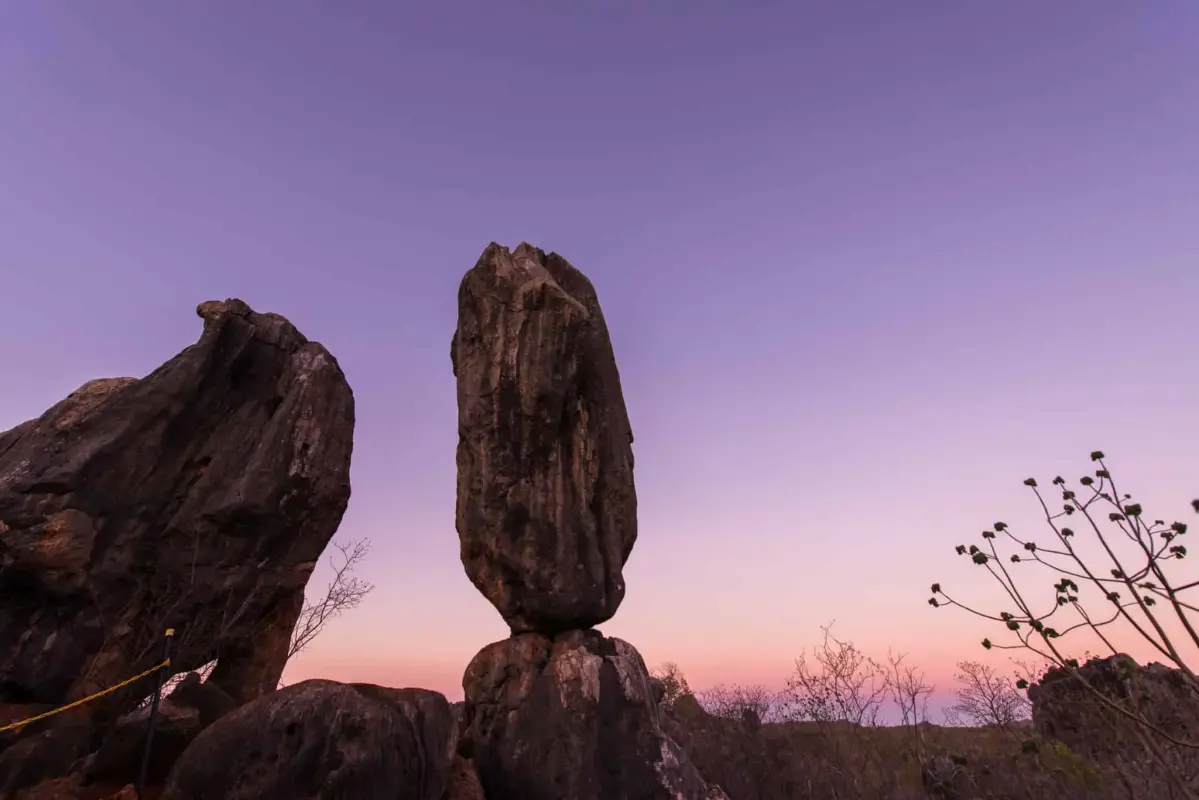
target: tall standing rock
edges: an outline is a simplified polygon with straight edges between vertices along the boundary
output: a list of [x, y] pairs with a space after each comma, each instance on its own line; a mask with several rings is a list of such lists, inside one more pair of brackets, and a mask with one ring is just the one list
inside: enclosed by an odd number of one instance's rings
[[459, 407], [458, 484], [456, 521], [464, 567], [473, 584], [499, 611], [514, 633], [533, 631], [547, 634], [596, 625], [612, 618], [623, 599], [626, 586], [621, 572], [636, 540], [636, 496], [633, 478], [632, 434], [607, 328], [592, 283], [563, 258], [521, 243], [513, 253], [493, 242], [463, 279], [459, 291], [458, 325], [451, 348]]
[[[256, 313], [240, 300], [200, 304], [204, 327], [200, 340], [144, 378], [91, 381], [37, 419], [0, 434], [0, 704], [59, 704], [115, 684], [160, 660], [164, 628], [178, 630], [173, 672], [187, 671], [217, 659], [210, 679], [240, 704], [275, 688], [287, 658], [288, 643], [313, 566], [337, 529], [348, 502], [354, 415], [353, 394], [334, 357], [279, 315]], [[127, 693], [89, 706], [115, 712], [149, 688], [144, 682]]]
[[479, 651], [465, 673], [460, 759], [472, 763], [482, 792], [492, 800], [727, 800], [720, 787], [710, 785], [661, 727], [653, 687], [641, 657], [629, 643], [605, 637], [590, 627], [613, 617], [625, 594], [622, 570], [636, 540], [636, 497], [633, 478], [632, 435], [606, 325], [591, 283], [562, 258], [522, 243], [513, 253], [493, 242], [463, 279], [459, 292], [459, 319], [451, 351], [458, 392], [459, 423], [457, 517], [462, 562], [472, 582], [500, 612], [514, 635]]

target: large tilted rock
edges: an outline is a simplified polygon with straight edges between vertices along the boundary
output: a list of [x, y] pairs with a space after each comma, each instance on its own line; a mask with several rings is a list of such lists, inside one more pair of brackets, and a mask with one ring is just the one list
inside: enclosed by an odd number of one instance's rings
[[467, 698], [460, 754], [472, 758], [487, 800], [715, 800], [726, 797], [718, 787], [708, 785], [675, 742], [663, 732], [653, 690], [642, 657], [629, 643], [589, 630], [576, 630], [550, 638], [537, 634], [522, 634], [488, 646], [475, 656], [462, 680]]
[[447, 700], [439, 693], [418, 689], [393, 689], [366, 684], [347, 684], [311, 679], [275, 692], [220, 718], [198, 736], [176, 762], [163, 791], [163, 800], [323, 800], [334, 797], [358, 800], [439, 800], [446, 788], [455, 742], [455, 723]]
[[[353, 394], [338, 364], [324, 347], [308, 340], [280, 315], [256, 313], [239, 300], [203, 303], [197, 310], [205, 322], [201, 339], [143, 379], [109, 379], [90, 382], [37, 418], [0, 435], [0, 706], [54, 706], [118, 683], [161, 660], [164, 629], [176, 628], [175, 673], [218, 660], [210, 679], [240, 704], [275, 688], [284, 667], [289, 639], [313, 566], [337, 529], [348, 501], [354, 414]], [[150, 680], [84, 708], [110, 718], [126, 711], [152, 688]]]
[[636, 539], [636, 497], [633, 479], [632, 435], [607, 329], [592, 284], [563, 258], [522, 244], [512, 253], [493, 242], [460, 285], [458, 326], [452, 344], [452, 359], [457, 383], [459, 418], [457, 527], [465, 571], [479, 591], [497, 608], [514, 633], [529, 631], [550, 633], [592, 626], [613, 617], [626, 592], [622, 570]]

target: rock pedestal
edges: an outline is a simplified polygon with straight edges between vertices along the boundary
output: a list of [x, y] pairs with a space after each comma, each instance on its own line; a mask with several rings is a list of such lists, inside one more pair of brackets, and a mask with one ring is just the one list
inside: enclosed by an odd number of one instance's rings
[[651, 684], [643, 659], [630, 644], [592, 630], [577, 630], [551, 637], [524, 633], [484, 648], [469, 665], [463, 683], [468, 698], [464, 730], [464, 753], [473, 759], [486, 798], [613, 800], [620, 798], [659, 800], [724, 798], [723, 792], [707, 785], [677, 744], [663, 733]]
[[614, 616], [626, 593], [622, 571], [637, 537], [631, 430], [606, 325], [592, 283], [560, 256], [521, 243], [513, 253], [493, 242], [463, 279], [459, 292], [459, 317], [451, 351], [458, 392], [459, 421], [457, 523], [463, 565], [471, 581], [498, 610], [514, 635], [479, 651], [466, 671], [460, 756], [471, 761], [487, 800], [715, 800], [725, 793], [707, 785], [679, 747], [662, 731], [653, 689], [642, 658], [630, 644], [590, 629]]

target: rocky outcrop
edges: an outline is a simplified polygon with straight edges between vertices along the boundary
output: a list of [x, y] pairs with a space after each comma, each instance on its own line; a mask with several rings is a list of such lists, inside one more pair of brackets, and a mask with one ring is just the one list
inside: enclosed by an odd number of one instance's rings
[[[1171, 796], [1176, 789], [1167, 778], [1172, 774], [1181, 778], [1189, 787], [1199, 785], [1199, 684], [1181, 670], [1157, 663], [1141, 666], [1127, 654], [1089, 660], [1077, 670], [1082, 681], [1065, 669], [1054, 667], [1028, 689], [1034, 727], [1044, 738], [1058, 741], [1093, 763], [1117, 766], [1124, 774], [1136, 776], [1148, 796]], [[1098, 699], [1096, 692], [1142, 721], [1138, 724]]]
[[633, 479], [632, 435], [607, 329], [592, 283], [560, 256], [521, 243], [513, 253], [493, 242], [460, 283], [458, 326], [451, 345], [459, 412], [457, 527], [464, 567], [473, 584], [499, 611], [514, 633], [533, 631], [551, 633], [592, 626], [611, 618], [625, 597], [622, 569], [636, 541], [636, 497]]
[[[57, 705], [113, 685], [161, 660], [164, 629], [177, 629], [174, 671], [187, 671], [217, 659], [211, 681], [242, 703], [276, 687], [309, 576], [347, 507], [354, 418], [354, 397], [334, 357], [279, 315], [256, 313], [239, 300], [200, 304], [204, 327], [199, 341], [143, 379], [107, 379], [90, 382], [34, 420], [0, 434], [0, 654], [0, 704]], [[147, 682], [87, 706], [88, 713], [116, 717], [150, 690]]]
[[625, 595], [623, 570], [637, 537], [631, 430], [607, 327], [591, 282], [564, 259], [522, 243], [512, 252], [492, 242], [460, 285], [458, 324], [451, 347], [459, 411], [457, 523], [463, 566], [474, 585], [499, 611], [514, 635], [484, 648], [466, 669], [460, 757], [471, 762], [483, 793], [490, 800], [699, 800], [725, 797], [720, 788], [708, 786], [677, 745], [660, 729], [657, 702], [662, 687], [652, 685], [641, 657], [631, 645], [590, 629], [614, 616]]
[[605, 638], [595, 630], [579, 630], [551, 637], [524, 633], [486, 647], [473, 659], [463, 680], [467, 697], [463, 754], [473, 758], [484, 793], [491, 800], [557, 800], [678, 799], [724, 798], [722, 791], [708, 786], [677, 745], [663, 733], [647, 672], [640, 654], [624, 640]]
[[167, 781], [162, 800], [233, 800], [353, 798], [357, 800], [440, 800], [448, 783], [455, 724], [446, 699], [438, 693], [417, 689], [392, 689], [366, 684], [347, 684], [311, 679], [285, 688], [239, 708], [204, 730], [177, 761]]
[[1076, 750], [1103, 746], [1095, 725], [1097, 714], [1119, 716], [1118, 712], [1103, 706], [1092, 690], [1096, 691], [1179, 740], [1199, 743], [1199, 684], [1180, 670], [1157, 663], [1141, 666], [1127, 654], [1088, 660], [1078, 671], [1089, 687], [1062, 668], [1051, 668], [1040, 681], [1029, 686], [1028, 695], [1032, 705], [1034, 725], [1045, 737], [1060, 740]]

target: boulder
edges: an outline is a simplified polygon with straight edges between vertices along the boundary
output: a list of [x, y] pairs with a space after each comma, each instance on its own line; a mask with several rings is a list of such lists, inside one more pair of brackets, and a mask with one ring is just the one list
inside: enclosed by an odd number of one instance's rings
[[156, 800], [156, 795], [151, 791], [147, 790], [142, 798], [138, 797], [133, 785], [126, 785], [122, 787], [95, 785], [83, 785], [76, 776], [55, 779], [18, 792], [13, 796], [13, 800]]
[[[1103, 658], [1092, 658], [1077, 670], [1090, 689], [1064, 668], [1050, 668], [1040, 680], [1029, 687], [1028, 695], [1032, 705], [1033, 724], [1043, 736], [1061, 741], [1077, 751], [1098, 757], [1115, 755], [1110, 751], [1118, 746], [1114, 740], [1108, 741], [1102, 734], [1115, 734], [1119, 726], [1112, 725], [1121, 715], [1094, 696], [1093, 690], [1138, 715], [1170, 736], [1181, 741], [1199, 743], [1199, 684], [1180, 670], [1156, 662], [1142, 667], [1129, 655], [1119, 654]], [[1106, 724], [1097, 725], [1102, 716]]]
[[[235, 708], [235, 703], [221, 688], [210, 682], [202, 682], [197, 673], [190, 673], [160, 704], [146, 780], [151, 785], [161, 785], [175, 762], [202, 730]], [[98, 749], [85, 760], [82, 770], [85, 780], [90, 783], [106, 782], [129, 783], [136, 780], [146, 740], [151, 706], [145, 705], [119, 718]]]
[[707, 785], [683, 751], [662, 730], [646, 667], [639, 653], [625, 641], [604, 637], [595, 630], [576, 630], [550, 637], [529, 632], [486, 646], [471, 662], [462, 681], [467, 699], [460, 755], [473, 760], [485, 795], [490, 800], [692, 800], [726, 798], [719, 787]]
[[94, 742], [94, 731], [88, 720], [80, 715], [63, 714], [57, 717], [31, 724], [27, 729], [2, 735], [0, 739], [0, 798], [8, 798], [19, 794], [21, 790], [66, 775], [74, 765], [89, 753]]
[[626, 592], [622, 571], [636, 540], [636, 496], [633, 478], [633, 439], [606, 324], [591, 282], [563, 258], [522, 243], [513, 253], [493, 242], [460, 283], [458, 323], [451, 347], [459, 410], [458, 479], [456, 523], [465, 571], [479, 591], [497, 608], [514, 634], [533, 631], [550, 634], [598, 624], [613, 617]]
[[[142, 379], [125, 378], [91, 381], [40, 416], [0, 435], [0, 654], [0, 704], [62, 704], [116, 684], [161, 660], [164, 629], [177, 629], [173, 671], [188, 671], [217, 659], [211, 679], [240, 704], [275, 688], [287, 657], [288, 642], [312, 568], [338, 527], [348, 501], [354, 415], [353, 393], [333, 356], [279, 315], [255, 312], [239, 300], [203, 303], [196, 310], [205, 322], [199, 341]], [[153, 687], [151, 678], [86, 706], [87, 712], [110, 720], [132, 708]]]
[[236, 702], [218, 686], [210, 680], [202, 680], [200, 673], [192, 672], [185, 676], [169, 693], [165, 702], [176, 707], [191, 709], [197, 713], [202, 727], [206, 727], [236, 707]]
[[458, 755], [455, 755], [451, 764], [446, 790], [442, 800], [487, 800], [480, 783], [473, 762]]
[[664, 681], [656, 677], [650, 676], [650, 683], [651, 695], [655, 704], [660, 706], [663, 702], [667, 693], [667, 686]]
[[[1136, 780], [1149, 796], [1168, 797], [1178, 790], [1177, 779], [1192, 787], [1199, 785], [1199, 684], [1182, 670], [1157, 663], [1142, 666], [1125, 653], [1089, 660], [1077, 670], [1085, 684], [1066, 669], [1054, 667], [1028, 689], [1034, 727], [1041, 736], [1064, 744], [1071, 751], [1096, 764], [1110, 765]], [[1096, 692], [1144, 722], [1134, 722], [1096, 697]]]
[[162, 794], [163, 800], [240, 800], [353, 798], [357, 800], [440, 800], [446, 788], [452, 755], [454, 721], [447, 700], [438, 693], [417, 689], [392, 689], [366, 684], [344, 684], [323, 680], [308, 680], [288, 687], [243, 706], [206, 728], [175, 763]]

